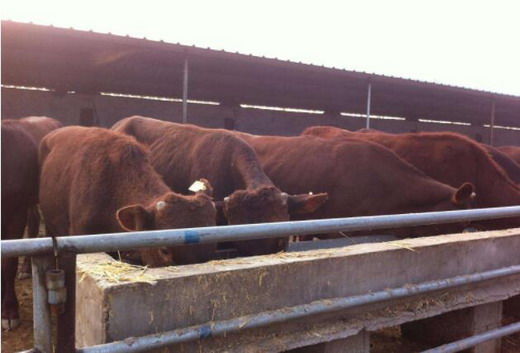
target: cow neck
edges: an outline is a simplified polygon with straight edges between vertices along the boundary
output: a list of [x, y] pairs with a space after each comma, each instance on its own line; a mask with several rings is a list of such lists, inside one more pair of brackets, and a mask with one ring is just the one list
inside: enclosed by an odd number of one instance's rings
[[[499, 168], [496, 162], [492, 160], [490, 156], [483, 150], [481, 154], [480, 152], [477, 159], [479, 165], [485, 166], [488, 165], [491, 167], [479, 168], [476, 174], [476, 184], [477, 204], [481, 207], [520, 205], [520, 187], [512, 182], [502, 169]], [[478, 192], [481, 190], [485, 190], [485, 192]]]
[[418, 176], [422, 182], [407, 183], [412, 188], [408, 194], [415, 198], [415, 205], [412, 210], [408, 210], [407, 212], [418, 212], [421, 205], [428, 205], [428, 207], [420, 211], [425, 212], [432, 211], [438, 205], [451, 202], [452, 198], [455, 194], [457, 190], [449, 185], [441, 183], [434, 179], [417, 170], [422, 176]]
[[134, 123], [132, 134], [138, 141], [145, 144], [149, 146], [151, 145], [163, 136], [168, 129], [173, 123], [157, 120], [152, 123], [148, 123], [148, 121], [137, 120], [137, 123]]
[[264, 187], [274, 187], [273, 183], [263, 170], [256, 154], [252, 147], [248, 145], [241, 148], [236, 148], [233, 152], [232, 160], [233, 162], [233, 176], [235, 183], [235, 189], [254, 189]]
[[[279, 142], [282, 137], [280, 136], [273, 137], [271, 136], [260, 136], [247, 134], [243, 133], [239, 133], [238, 136], [246, 142], [250, 146], [251, 146], [256, 156], [257, 160], [262, 160], [263, 157], [267, 155], [271, 152], [271, 142], [272, 144], [275, 137]], [[291, 141], [289, 137], [284, 137], [282, 141], [284, 142]]]
[[405, 207], [400, 206], [404, 212], [416, 212], [426, 205], [423, 211], [430, 211], [436, 206], [442, 203], [449, 202], [456, 191], [454, 188], [446, 184], [442, 183], [431, 177], [405, 160], [399, 157], [397, 153], [376, 143], [364, 140], [357, 142], [354, 140], [349, 143], [358, 143], [362, 142], [366, 143], [365, 148], [371, 148], [375, 156], [380, 158], [370, 158], [370, 160], [377, 160], [376, 166], [385, 170], [390, 170], [395, 169], [395, 171], [386, 176], [384, 180], [387, 181], [394, 173], [399, 176], [399, 180], [395, 180], [396, 185], [401, 185], [406, 186], [406, 191], [407, 197], [401, 198], [396, 198], [395, 202], [404, 202]]
[[520, 183], [520, 165], [504, 153], [497, 149], [491, 146], [483, 146], [484, 148], [489, 154], [492, 160], [493, 160], [497, 163], [499, 167], [505, 171], [507, 176], [516, 184]]
[[[485, 150], [471, 141], [465, 141], [471, 145], [471, 148], [476, 157], [475, 164], [477, 168], [474, 172], [472, 179], [467, 181], [474, 183], [477, 196], [476, 207], [487, 207], [513, 205], [520, 205], [520, 188], [515, 184], [511, 180]], [[373, 141], [381, 144], [392, 150], [397, 151], [399, 155], [406, 159], [409, 159], [399, 147], [401, 138], [408, 135], [401, 136], [366, 134], [366, 137]], [[454, 188], [458, 185], [452, 185]]]

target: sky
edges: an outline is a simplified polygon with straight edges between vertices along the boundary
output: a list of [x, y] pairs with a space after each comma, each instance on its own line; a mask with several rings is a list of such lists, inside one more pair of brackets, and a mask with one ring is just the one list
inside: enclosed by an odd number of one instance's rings
[[119, 34], [211, 48], [289, 60], [465, 87], [520, 96], [520, 1], [413, 0], [371, 1], [270, 1], [189, 1], [130, 1], [106, 0], [72, 1], [51, 0], [41, 1], [3, 0], [0, 12], [2, 19]]

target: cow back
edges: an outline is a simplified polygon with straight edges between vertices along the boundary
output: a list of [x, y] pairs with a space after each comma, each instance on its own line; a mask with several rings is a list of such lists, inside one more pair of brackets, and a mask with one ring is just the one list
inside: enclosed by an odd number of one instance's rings
[[31, 134], [38, 145], [45, 135], [46, 135], [50, 132], [63, 126], [61, 122], [49, 117], [39, 116], [32, 116], [19, 119], [20, 122], [27, 132]]
[[520, 164], [520, 147], [516, 146], [501, 146], [496, 148], [498, 149], [504, 153], [508, 154], [507, 155], [518, 163]]

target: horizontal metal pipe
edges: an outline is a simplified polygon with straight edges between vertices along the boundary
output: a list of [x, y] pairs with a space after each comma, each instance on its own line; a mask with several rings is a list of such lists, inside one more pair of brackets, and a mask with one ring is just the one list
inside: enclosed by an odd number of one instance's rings
[[[437, 212], [342, 218], [301, 221], [297, 221], [212, 227], [165, 230], [138, 232], [130, 232], [62, 237], [56, 238], [58, 252], [85, 253], [105, 252], [152, 247], [173, 246], [202, 243], [206, 243], [280, 237], [297, 234], [301, 235], [345, 231], [370, 230], [444, 223], [454, 223], [475, 220], [516, 217], [520, 215], [520, 206]], [[1, 242], [1, 253], [2, 257], [31, 256], [53, 253], [53, 246], [51, 238], [8, 240]]]
[[247, 329], [260, 327], [321, 314], [334, 312], [346, 309], [379, 302], [407, 297], [460, 286], [502, 277], [520, 274], [520, 265], [508, 267], [474, 274], [454, 277], [449, 279], [434, 281], [371, 293], [362, 295], [321, 300], [306, 304], [254, 314], [228, 320], [213, 322], [181, 329], [119, 341], [95, 346], [87, 347], [77, 350], [78, 353], [104, 353], [139, 352], [166, 347], [176, 344], [222, 335]]
[[485, 342], [503, 337], [520, 331], [520, 321], [497, 329], [492, 330], [476, 335], [457, 341], [450, 343], [431, 349], [421, 352], [424, 353], [447, 353], [458, 352], [465, 349], [473, 347], [477, 345]]

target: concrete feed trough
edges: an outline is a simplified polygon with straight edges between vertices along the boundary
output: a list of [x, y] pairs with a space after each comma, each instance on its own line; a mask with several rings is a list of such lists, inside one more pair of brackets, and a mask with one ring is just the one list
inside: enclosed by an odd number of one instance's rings
[[[347, 247], [216, 261], [205, 264], [143, 270], [139, 268], [123, 267], [104, 253], [78, 256], [76, 340], [77, 348], [204, 324], [309, 303], [319, 300], [358, 295], [427, 282], [492, 270], [520, 264], [520, 228], [500, 231], [458, 234], [412, 239], [376, 244], [363, 244]], [[471, 313], [458, 320], [458, 326], [477, 320], [475, 312], [487, 313], [487, 329], [498, 325], [501, 317], [501, 301], [520, 293], [520, 276], [516, 275], [464, 286], [352, 308], [311, 318], [299, 319], [183, 344], [162, 351], [189, 352], [279, 352], [299, 347], [343, 340], [350, 342], [361, 352], [368, 352], [368, 332], [382, 328], [435, 316], [464, 308]]]

